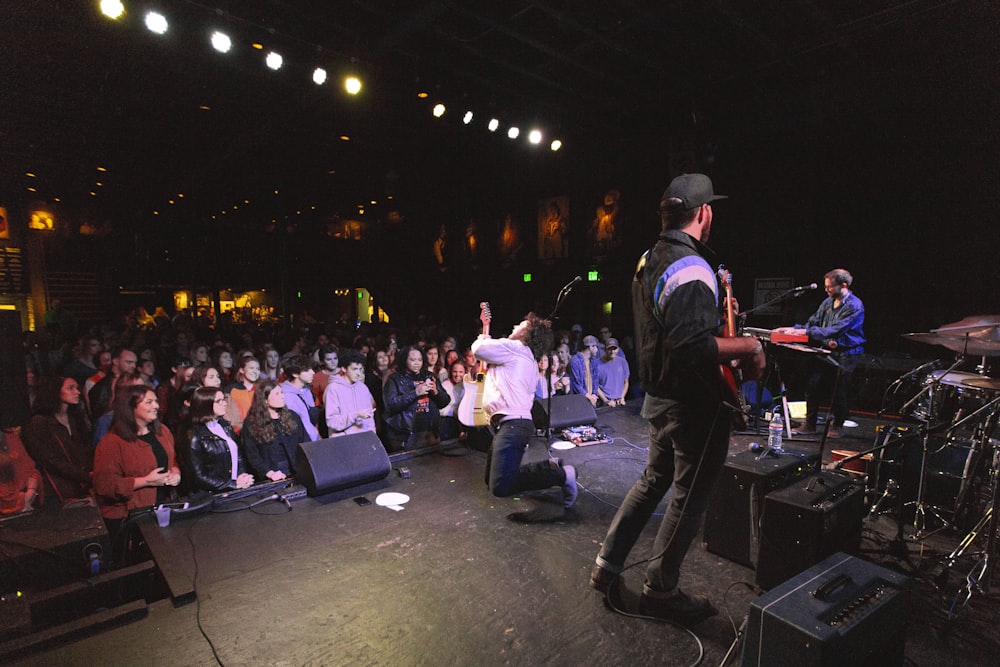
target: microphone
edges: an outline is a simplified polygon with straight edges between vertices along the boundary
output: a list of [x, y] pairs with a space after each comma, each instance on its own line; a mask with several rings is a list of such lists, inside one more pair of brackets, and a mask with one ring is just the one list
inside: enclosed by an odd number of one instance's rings
[[561, 293], [567, 293], [577, 284], [583, 281], [583, 277], [578, 275], [575, 278], [562, 288]]
[[808, 291], [817, 289], [818, 287], [817, 283], [809, 283], [811, 284], [795, 287], [789, 291], [797, 295]]

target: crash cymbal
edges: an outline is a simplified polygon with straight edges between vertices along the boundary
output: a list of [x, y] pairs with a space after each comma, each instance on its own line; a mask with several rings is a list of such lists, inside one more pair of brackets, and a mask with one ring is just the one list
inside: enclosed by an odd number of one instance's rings
[[933, 345], [941, 345], [952, 351], [974, 356], [1000, 356], [1000, 327], [990, 327], [967, 335], [934, 333], [935, 332], [903, 334], [903, 338]]
[[957, 322], [943, 325], [930, 331], [937, 333], [944, 333], [951, 332], [963, 334], [967, 331], [1000, 325], [1000, 315], [979, 315], [977, 316], [969, 316]]
[[1000, 392], [1000, 379], [987, 377], [979, 377], [977, 378], [969, 378], [962, 381], [962, 385], [978, 388], [991, 390]]

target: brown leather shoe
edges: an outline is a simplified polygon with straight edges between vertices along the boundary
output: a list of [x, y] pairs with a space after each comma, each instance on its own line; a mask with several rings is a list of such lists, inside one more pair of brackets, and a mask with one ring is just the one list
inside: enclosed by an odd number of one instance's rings
[[619, 575], [599, 565], [595, 565], [591, 573], [590, 584], [592, 588], [602, 593], [607, 593], [612, 584], [616, 586], [620, 578]]

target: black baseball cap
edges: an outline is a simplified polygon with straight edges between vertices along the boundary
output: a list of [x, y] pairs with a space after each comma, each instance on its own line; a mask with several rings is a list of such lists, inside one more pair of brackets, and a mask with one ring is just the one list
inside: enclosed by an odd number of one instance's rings
[[673, 179], [660, 200], [677, 199], [683, 202], [684, 210], [690, 210], [713, 201], [728, 198], [723, 195], [718, 195], [714, 193], [713, 185], [709, 177], [703, 174], [695, 173], [681, 175]]

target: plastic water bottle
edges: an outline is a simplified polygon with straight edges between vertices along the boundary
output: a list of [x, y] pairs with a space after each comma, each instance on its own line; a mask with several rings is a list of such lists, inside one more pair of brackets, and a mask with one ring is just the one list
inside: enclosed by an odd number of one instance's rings
[[775, 410], [769, 423], [768, 428], [768, 446], [770, 450], [778, 453], [782, 452], [782, 436], [784, 427], [781, 411]]

